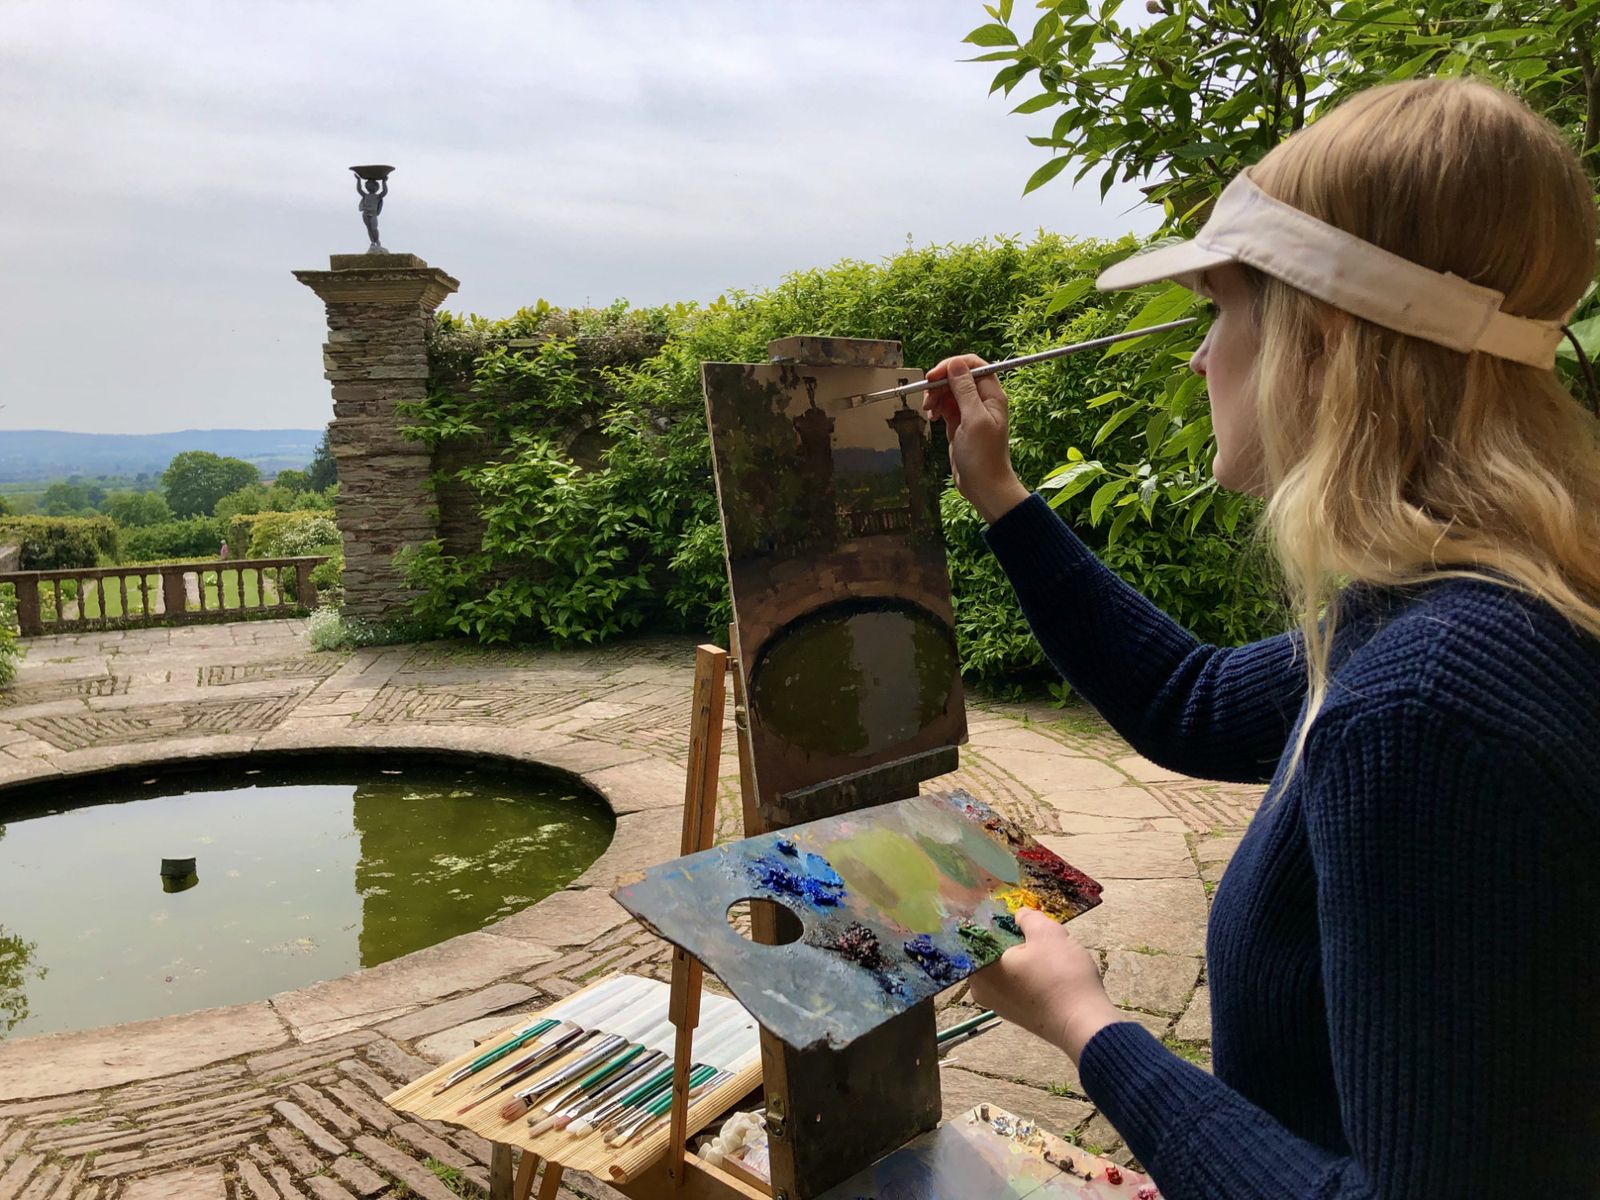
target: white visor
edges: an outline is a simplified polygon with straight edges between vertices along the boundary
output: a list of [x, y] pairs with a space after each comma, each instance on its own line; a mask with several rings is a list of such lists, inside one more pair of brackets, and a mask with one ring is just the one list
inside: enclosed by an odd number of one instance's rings
[[1499, 311], [1504, 293], [1413, 263], [1267, 195], [1245, 173], [1241, 172], [1222, 192], [1208, 221], [1193, 240], [1137, 254], [1106, 269], [1096, 281], [1102, 291], [1120, 290], [1168, 278], [1191, 288], [1200, 272], [1231, 262], [1245, 263], [1342, 310], [1393, 330], [1466, 353], [1478, 351], [1537, 367], [1553, 368], [1562, 322], [1519, 317]]

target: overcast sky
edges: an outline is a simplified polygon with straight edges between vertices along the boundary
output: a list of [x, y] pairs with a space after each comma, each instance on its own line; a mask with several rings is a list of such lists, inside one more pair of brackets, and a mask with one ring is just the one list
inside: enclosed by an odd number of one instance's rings
[[875, 260], [906, 246], [1044, 229], [1092, 237], [1153, 230], [1157, 218], [1134, 190], [1073, 190], [1064, 177], [1023, 199], [1021, 186], [1046, 153], [1025, 141], [1051, 118], [1007, 115], [1019, 99], [986, 96], [991, 65], [965, 63], [964, 33], [986, 19], [977, 0], [742, 0], [315, 3], [6, 0], [0, 20], [0, 245], [5, 277], [0, 325], [0, 427], [116, 432], [321, 426], [332, 414], [320, 361], [323, 308], [289, 271], [326, 266], [326, 254], [366, 249], [349, 163], [396, 164], [380, 227], [387, 248], [417, 254], [463, 281], [446, 307], [501, 317], [542, 297], [556, 304], [698, 300], [776, 283], [786, 272], [852, 257]]

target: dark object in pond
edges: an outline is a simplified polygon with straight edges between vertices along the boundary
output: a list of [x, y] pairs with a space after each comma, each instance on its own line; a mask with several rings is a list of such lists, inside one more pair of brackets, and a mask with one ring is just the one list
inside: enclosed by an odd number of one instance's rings
[[163, 892], [170, 894], [182, 892], [194, 887], [198, 882], [195, 857], [188, 858], [165, 858], [161, 859], [160, 874]]
[[958, 953], [948, 953], [934, 943], [927, 934], [921, 934], [906, 942], [904, 948], [907, 955], [932, 979], [941, 984], [952, 984], [972, 973], [976, 966], [973, 960], [966, 955]]
[[785, 838], [779, 838], [775, 844], [779, 852], [785, 856], [794, 857], [798, 855], [798, 850], [794, 842]]
[[842, 955], [870, 970], [881, 970], [886, 964], [881, 944], [876, 934], [869, 928], [859, 922], [851, 922], [838, 937], [833, 946]]
[[197, 872], [197, 860], [193, 857], [186, 858], [163, 858], [161, 862], [160, 873], [163, 877], [182, 878]]

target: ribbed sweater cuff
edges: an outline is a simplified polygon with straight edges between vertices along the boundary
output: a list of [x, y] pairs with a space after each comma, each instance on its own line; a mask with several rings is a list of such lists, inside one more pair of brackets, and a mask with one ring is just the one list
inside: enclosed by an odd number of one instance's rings
[[1164, 1048], [1145, 1027], [1133, 1022], [1119, 1022], [1106, 1027], [1091, 1038], [1080, 1059], [1079, 1072], [1084, 1091], [1110, 1121], [1146, 1170], [1155, 1168], [1162, 1148], [1162, 1134], [1183, 1130], [1198, 1106], [1214, 1099], [1218, 1083], [1213, 1077]]
[[1038, 493], [1034, 494], [1005, 514], [984, 532], [986, 543], [1012, 581], [1023, 580], [1030, 576], [1068, 570], [1096, 561], [1092, 553], [1072, 532]]

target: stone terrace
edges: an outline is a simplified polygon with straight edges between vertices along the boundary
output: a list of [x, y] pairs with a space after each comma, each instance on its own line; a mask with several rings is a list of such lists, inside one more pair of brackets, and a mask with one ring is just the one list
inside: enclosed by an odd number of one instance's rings
[[[693, 653], [690, 640], [639, 640], [591, 651], [479, 650], [446, 644], [404, 645], [336, 655], [309, 651], [303, 621], [266, 621], [207, 627], [89, 634], [33, 640], [17, 683], [0, 694], [0, 785], [181, 758], [334, 748], [437, 747], [554, 764], [580, 775], [618, 811], [617, 839], [574, 885], [499, 924], [368, 971], [238, 1006], [80, 1033], [0, 1042], [0, 1200], [156, 1200], [286, 1200], [477, 1195], [487, 1184], [487, 1143], [445, 1125], [409, 1120], [384, 1108], [380, 1097], [522, 1012], [570, 992], [606, 970], [665, 975], [665, 948], [612, 903], [605, 891], [616, 875], [662, 859], [678, 839]], [[1052, 848], [1105, 883], [1105, 904], [1072, 926], [1101, 956], [1111, 997], [1183, 1054], [1208, 1062], [1209, 1019], [1202, 953], [1207, 901], [1260, 791], [1179, 778], [1140, 758], [1086, 710], [969, 701], [971, 736], [959, 771], [928, 786], [962, 786], [1024, 823]], [[947, 1114], [990, 1100], [1127, 1161], [1115, 1133], [1086, 1101], [1067, 1057], [1010, 1026], [954, 1046], [941, 1073]], [[738, 833], [737, 763], [730, 744], [724, 750], [719, 836]], [[972, 1014], [959, 987], [940, 999], [942, 1025]], [[560, 1196], [616, 1196], [600, 1182], [577, 1175]]]

